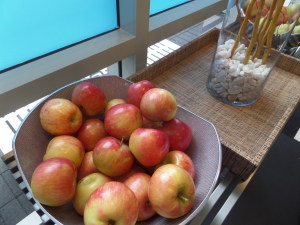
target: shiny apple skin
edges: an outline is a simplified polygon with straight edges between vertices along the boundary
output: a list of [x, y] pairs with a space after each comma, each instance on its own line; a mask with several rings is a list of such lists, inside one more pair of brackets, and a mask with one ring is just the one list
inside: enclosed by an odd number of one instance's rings
[[44, 130], [53, 135], [67, 135], [72, 134], [78, 131], [82, 124], [82, 114], [80, 110], [74, 103], [67, 99], [59, 98], [55, 98], [46, 101], [42, 107], [40, 111], [40, 121], [42, 126]]
[[149, 199], [155, 211], [160, 215], [167, 218], [178, 218], [188, 213], [192, 209], [195, 197], [195, 185], [191, 176], [183, 169], [173, 164], [168, 164], [162, 166], [157, 169], [151, 177], [149, 184], [148, 193]]
[[73, 136], [67, 135], [61, 135], [55, 137], [51, 139], [47, 146], [46, 151], [43, 157], [43, 161], [52, 158], [61, 157], [69, 159], [74, 162], [77, 167], [78, 168], [81, 164], [84, 157], [85, 151], [84, 147], [80, 140]]
[[89, 119], [83, 122], [83, 123], [77, 134], [77, 138], [82, 142], [84, 146], [86, 151], [92, 151], [99, 140], [104, 137], [108, 135], [107, 134], [105, 130], [104, 124], [101, 120], [94, 118], [93, 119]]
[[185, 123], [181, 120], [177, 118], [175, 118], [171, 120], [163, 123], [162, 128], [158, 128], [163, 131], [169, 136], [170, 144], [170, 150], [178, 150], [185, 151], [189, 146], [191, 142], [192, 138], [192, 131], [190, 127]]
[[127, 98], [127, 102], [134, 105], [138, 107], [140, 107], [140, 103], [143, 96], [147, 91], [153, 88], [155, 88], [155, 85], [151, 82], [147, 80], [143, 80], [136, 83], [132, 84], [128, 87], [126, 95]]
[[164, 165], [169, 164], [173, 164], [178, 166], [186, 170], [191, 176], [194, 180], [195, 174], [195, 168], [194, 164], [192, 160], [185, 152], [176, 150], [172, 150], [174, 151], [170, 151], [164, 159], [164, 160], [159, 163], [156, 167], [156, 169], [161, 166]]
[[148, 196], [148, 187], [151, 176], [145, 173], [135, 173], [128, 177], [124, 182], [134, 193], [137, 199], [139, 204], [139, 208], [138, 221], [143, 221], [148, 219], [155, 215], [156, 213], [152, 206], [151, 205]]
[[104, 184], [95, 190], [91, 195], [86, 204], [84, 212], [84, 225], [107, 224], [132, 225], [136, 224], [137, 219], [139, 210], [138, 202], [133, 192], [124, 184], [120, 182], [112, 181]]
[[86, 176], [92, 173], [99, 172], [99, 171], [94, 164], [93, 157], [93, 151], [88, 151], [90, 152], [86, 152], [84, 156], [81, 164], [79, 168], [78, 169], [78, 173], [77, 178], [78, 182], [80, 180]]
[[124, 104], [119, 104], [114, 106], [106, 112], [104, 120], [105, 130], [106, 128], [107, 133], [116, 138], [120, 140], [125, 139], [123, 140], [128, 140], [133, 131], [138, 128], [142, 127], [142, 116], [140, 110], [135, 106], [131, 104], [123, 103]]
[[105, 93], [101, 90], [101, 88], [94, 84], [90, 82], [84, 81], [77, 85], [74, 89], [72, 93], [72, 97], [71, 98], [74, 103], [82, 108], [83, 112], [84, 115], [89, 116], [94, 116], [98, 114], [104, 110], [107, 103], [106, 97]]
[[108, 102], [105, 108], [105, 113], [112, 107], [116, 105], [125, 103], [127, 102], [123, 99], [119, 98], [114, 98], [116, 99], [113, 99], [109, 101]]
[[102, 174], [97, 172], [98, 173], [94, 173], [90, 174], [82, 179], [77, 183], [75, 195], [73, 201], [73, 206], [75, 210], [79, 215], [83, 216], [84, 212], [84, 208], [87, 201], [90, 196], [93, 192], [95, 190], [102, 185], [110, 181], [112, 181], [112, 179]]
[[61, 206], [72, 200], [74, 196], [76, 188], [76, 184], [77, 168], [75, 164], [71, 160], [64, 158], [53, 158], [42, 162], [36, 167], [33, 173], [31, 181], [31, 188], [33, 196], [42, 204], [49, 206]]
[[137, 160], [144, 166], [148, 167], [156, 165], [164, 159], [169, 151], [169, 139], [167, 135], [162, 131], [156, 129], [146, 128], [139, 128], [133, 132], [129, 140], [129, 147], [131, 151]]
[[143, 116], [152, 121], [168, 121], [174, 118], [176, 114], [177, 110], [177, 102], [173, 94], [166, 90], [161, 88], [153, 88], [149, 90], [148, 90], [143, 96], [140, 103], [140, 109]]
[[108, 176], [114, 177], [119, 176], [124, 174], [130, 170], [134, 162], [134, 158], [128, 146], [117, 139], [113, 137], [104, 137], [97, 143], [93, 152], [93, 160], [96, 167], [99, 171]]

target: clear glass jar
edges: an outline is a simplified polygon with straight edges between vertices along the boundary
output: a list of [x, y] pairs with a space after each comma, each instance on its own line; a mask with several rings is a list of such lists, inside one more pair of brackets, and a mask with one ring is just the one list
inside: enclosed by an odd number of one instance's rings
[[[274, 1], [273, 6], [266, 6], [267, 0], [262, 3], [258, 3], [261, 1], [243, 1], [229, 0], [226, 12], [220, 32], [216, 49], [211, 66], [210, 73], [207, 82], [207, 89], [210, 94], [216, 98], [228, 104], [238, 106], [244, 106], [252, 104], [258, 100], [272, 70], [276, 64], [280, 56], [286, 45], [292, 31], [295, 25], [295, 20], [290, 17], [289, 18], [280, 18], [281, 11], [286, 10], [284, 5], [280, 4], [283, 0]], [[279, 27], [284, 19], [284, 24], [289, 24], [283, 28], [284, 35], [275, 35]], [[278, 14], [277, 20], [273, 19], [269, 14], [275, 15]]]

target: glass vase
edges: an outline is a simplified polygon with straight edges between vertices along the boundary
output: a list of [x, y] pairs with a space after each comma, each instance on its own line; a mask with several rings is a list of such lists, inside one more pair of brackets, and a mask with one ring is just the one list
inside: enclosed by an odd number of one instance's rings
[[[211, 66], [207, 82], [207, 89], [210, 94], [221, 101], [228, 104], [238, 106], [244, 106], [252, 104], [258, 100], [269, 77], [272, 70], [275, 66], [286, 45], [292, 31], [295, 26], [295, 20], [290, 17], [284, 21], [279, 18], [281, 12], [285, 6], [275, 2], [273, 6], [266, 6], [266, 1], [259, 3], [261, 1], [245, 1], [229, 0], [226, 12], [220, 32], [216, 49]], [[276, 33], [283, 23], [287, 25], [282, 33], [278, 36]], [[278, 12], [279, 17], [276, 17], [276, 12]], [[269, 13], [274, 16], [268, 17]], [[269, 22], [269, 18], [274, 18], [270, 21]]]

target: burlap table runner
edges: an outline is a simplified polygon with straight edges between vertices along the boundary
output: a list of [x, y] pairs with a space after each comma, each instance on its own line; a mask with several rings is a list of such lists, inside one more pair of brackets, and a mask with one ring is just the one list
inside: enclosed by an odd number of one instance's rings
[[212, 97], [206, 90], [206, 82], [215, 49], [219, 31], [215, 29], [203, 36], [182, 47], [164, 58], [132, 76], [129, 79], [136, 82], [145, 79], [150, 80], [158, 86], [165, 88], [174, 94], [179, 104], [213, 123], [216, 127], [219, 134], [223, 148], [223, 165], [227, 167], [234, 173], [240, 176], [246, 180], [259, 164], [294, 110], [300, 99], [300, 61], [283, 54], [277, 65], [272, 72], [261, 97], [255, 104], [244, 107], [237, 107], [228, 105], [221, 102]]

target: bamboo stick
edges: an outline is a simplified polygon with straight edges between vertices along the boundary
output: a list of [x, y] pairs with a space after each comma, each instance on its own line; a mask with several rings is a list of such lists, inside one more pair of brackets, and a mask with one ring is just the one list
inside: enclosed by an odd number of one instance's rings
[[266, 0], [262, 0], [259, 2], [258, 11], [255, 18], [254, 25], [252, 33], [252, 37], [249, 45], [247, 49], [245, 58], [244, 63], [244, 64], [248, 64], [250, 57], [251, 54], [254, 47], [256, 43], [258, 30], [259, 26], [259, 22], [261, 17], [262, 11], [265, 1]]
[[266, 17], [267, 17], [266, 25], [263, 28], [260, 33], [258, 37], [258, 45], [254, 53], [253, 52], [252, 60], [259, 57], [261, 53], [263, 46], [265, 43], [267, 39], [267, 35], [269, 31], [270, 24], [272, 20], [272, 16], [273, 16], [277, 1], [273, 0], [270, 9]]
[[[235, 0], [235, 3], [237, 11], [239, 22], [239, 23], [241, 27], [243, 22], [242, 18], [239, 5], [239, 0]], [[244, 38], [247, 44], [250, 42], [246, 34], [244, 32]]]
[[267, 46], [263, 56], [262, 63], [262, 64], [266, 64], [267, 62], [268, 56], [270, 52], [273, 38], [273, 35], [276, 28], [276, 24], [280, 13], [284, 4], [285, 0], [278, 0], [276, 3], [276, 7], [274, 17], [273, 17], [270, 25], [270, 29], [267, 35]]
[[263, 19], [262, 23], [260, 25], [259, 30], [257, 36], [258, 37], [257, 40], [261, 40], [259, 38], [261, 35], [263, 31], [267, 25], [267, 16], [268, 18], [267, 14]]
[[243, 22], [236, 39], [233, 47], [231, 53], [231, 58], [234, 54], [236, 49], [237, 48], [241, 38], [244, 33], [245, 30], [249, 19], [252, 11], [253, 6], [256, 0], [251, 0], [247, 8], [245, 17]]

